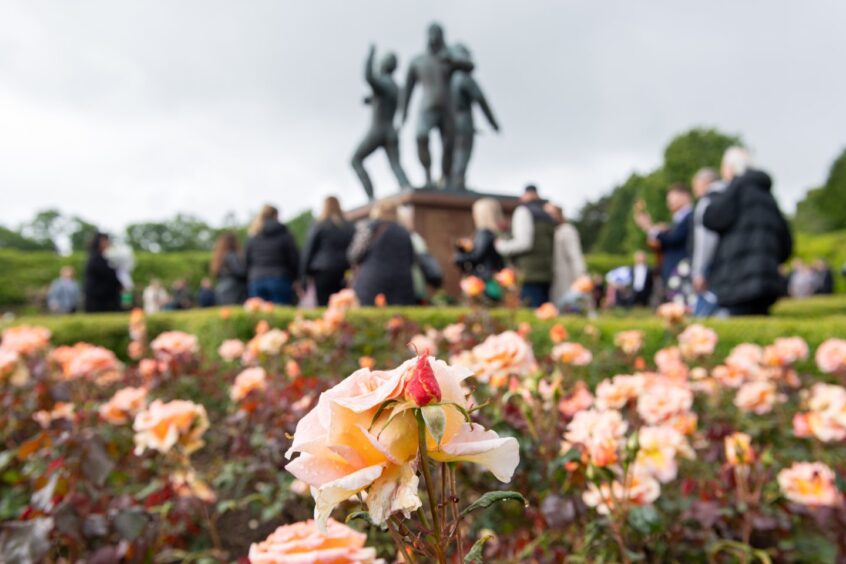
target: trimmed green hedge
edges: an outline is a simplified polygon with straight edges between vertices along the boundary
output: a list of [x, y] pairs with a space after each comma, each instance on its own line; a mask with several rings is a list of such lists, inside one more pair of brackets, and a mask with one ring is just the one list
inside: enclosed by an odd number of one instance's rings
[[[716, 330], [720, 337], [717, 354], [724, 355], [739, 342], [769, 343], [779, 336], [802, 336], [812, 348], [831, 336], [846, 337], [846, 296], [782, 302], [772, 318], [711, 319], [704, 323]], [[642, 311], [629, 316], [610, 314], [592, 320], [574, 316], [564, 316], [552, 321], [539, 321], [531, 310], [492, 309], [490, 315], [505, 326], [514, 328], [521, 322], [528, 322], [533, 328], [531, 339], [541, 351], [550, 347], [548, 329], [556, 322], [562, 323], [568, 330], [573, 340], [593, 344], [595, 349], [613, 347], [613, 338], [617, 332], [628, 329], [639, 329], [645, 333], [644, 355], [650, 356], [673, 340], [660, 320]], [[165, 330], [181, 330], [197, 335], [208, 355], [213, 353], [225, 338], [250, 339], [258, 319], [266, 319], [274, 326], [285, 327], [298, 315], [317, 316], [320, 310], [303, 311], [292, 308], [277, 308], [272, 314], [251, 314], [240, 308], [231, 308], [229, 318], [223, 319], [220, 308], [179, 312], [169, 312], [148, 316], [147, 323], [151, 338]], [[25, 323], [46, 326], [52, 330], [55, 344], [68, 344], [84, 341], [108, 347], [120, 354], [125, 353], [128, 343], [127, 314], [26, 317], [0, 326]], [[362, 338], [355, 349], [361, 354], [379, 354], [378, 347], [387, 346], [384, 328], [392, 316], [400, 314], [424, 328], [428, 326], [440, 328], [460, 320], [472, 312], [467, 308], [364, 308], [352, 310], [348, 318]], [[827, 310], [839, 313], [822, 317], [817, 315]]]
[[[63, 257], [50, 252], [23, 252], [12, 250], [0, 250], [0, 308], [20, 308], [26, 305], [42, 305], [44, 297], [51, 281], [57, 277], [62, 266], [69, 265], [75, 267], [80, 281], [84, 270], [86, 255], [78, 253]], [[201, 278], [209, 274], [210, 252], [185, 252], [164, 254], [146, 253], [137, 253], [133, 278], [138, 294], [151, 278], [160, 278], [167, 284], [179, 277], [187, 278], [191, 287], [197, 287]]]

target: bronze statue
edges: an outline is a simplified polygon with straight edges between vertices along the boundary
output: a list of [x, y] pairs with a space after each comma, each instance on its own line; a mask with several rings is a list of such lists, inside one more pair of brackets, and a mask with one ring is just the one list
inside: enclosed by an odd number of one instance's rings
[[362, 162], [379, 147], [384, 148], [395, 176], [401, 188], [409, 187], [409, 182], [400, 163], [398, 133], [393, 123], [399, 99], [399, 89], [392, 76], [397, 66], [396, 56], [392, 53], [388, 53], [383, 57], [378, 74], [374, 72], [375, 47], [371, 45], [365, 65], [365, 79], [372, 89], [372, 95], [365, 98], [364, 103], [372, 106], [372, 120], [370, 128], [353, 155], [351, 164], [359, 178], [369, 199], [374, 200], [373, 184]]
[[452, 47], [452, 59], [458, 63], [458, 67], [453, 73], [450, 79], [450, 108], [454, 130], [454, 151], [452, 159], [452, 166], [449, 184], [450, 189], [461, 191], [466, 190], [466, 172], [472, 153], [475, 131], [473, 116], [473, 105], [478, 104], [494, 131], [499, 131], [499, 126], [489, 105], [480, 87], [471, 74], [473, 67], [470, 51], [463, 45], [459, 44]]
[[442, 144], [442, 184], [446, 183], [450, 177], [453, 146], [452, 124], [449, 109], [449, 77], [454, 68], [454, 64], [450, 58], [442, 27], [436, 23], [429, 25], [427, 51], [413, 59], [408, 71], [402, 104], [402, 124], [406, 122], [411, 97], [418, 82], [422, 85], [423, 94], [416, 132], [418, 155], [425, 172], [427, 185], [432, 185], [431, 166], [431, 154], [429, 148], [429, 134], [433, 129], [438, 128]]

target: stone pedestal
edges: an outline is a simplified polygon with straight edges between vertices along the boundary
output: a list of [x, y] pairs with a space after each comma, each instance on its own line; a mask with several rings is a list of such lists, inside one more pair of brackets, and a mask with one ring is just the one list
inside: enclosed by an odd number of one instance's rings
[[[415, 230], [424, 238], [432, 255], [439, 261], [444, 273], [443, 291], [456, 298], [461, 294], [459, 284], [462, 274], [452, 261], [456, 249], [455, 244], [458, 239], [464, 237], [472, 237], [474, 230], [472, 215], [472, 205], [478, 199], [484, 197], [493, 197], [500, 201], [506, 216], [510, 216], [518, 202], [517, 198], [473, 192], [449, 192], [437, 190], [420, 189], [405, 191], [379, 200], [388, 201], [399, 206], [411, 206], [414, 211]], [[348, 211], [348, 218], [355, 221], [367, 218], [372, 204]]]

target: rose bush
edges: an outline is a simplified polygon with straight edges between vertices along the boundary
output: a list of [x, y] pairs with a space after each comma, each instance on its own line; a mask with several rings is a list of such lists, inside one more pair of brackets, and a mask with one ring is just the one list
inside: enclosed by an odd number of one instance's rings
[[[678, 307], [662, 310], [666, 329], [657, 335], [623, 319], [610, 326], [561, 317], [552, 311], [496, 316], [476, 308], [439, 324], [389, 309], [377, 324], [350, 323], [357, 302], [349, 292], [335, 297], [329, 309], [279, 322], [271, 305], [251, 301], [247, 311], [221, 310], [210, 333], [163, 332], [155, 316], [132, 315], [122, 345], [104, 348], [93, 333], [82, 342], [53, 347], [50, 331], [31, 324], [4, 330], [0, 344], [0, 429], [6, 450], [1, 454], [0, 561], [17, 561], [23, 546], [35, 561], [177, 561], [192, 560], [317, 561], [325, 549], [350, 561], [471, 557], [494, 561], [628, 561], [731, 560], [835, 561], [846, 556], [844, 491], [846, 468], [846, 349], [837, 337], [808, 342], [789, 333], [745, 342], [748, 330], [688, 325]], [[519, 497], [502, 489], [522, 493], [529, 505], [494, 503]]]

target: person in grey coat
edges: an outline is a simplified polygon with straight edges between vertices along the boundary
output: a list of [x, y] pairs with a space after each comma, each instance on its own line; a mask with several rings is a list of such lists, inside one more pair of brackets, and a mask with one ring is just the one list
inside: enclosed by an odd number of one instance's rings
[[378, 295], [383, 295], [387, 305], [414, 305], [416, 301], [412, 273], [412, 268], [415, 263], [415, 255], [410, 235], [407, 230], [398, 224], [396, 206], [386, 202], [377, 202], [371, 212], [369, 221], [359, 222], [348, 254], [349, 263], [357, 268], [353, 288], [360, 302], [364, 305], [373, 305]]
[[60, 272], [60, 277], [52, 282], [49, 289], [47, 297], [48, 310], [53, 313], [61, 313], [66, 314], [76, 312], [79, 307], [81, 293], [79, 285], [75, 279], [75, 272], [72, 266], [63, 266]]
[[233, 305], [243, 303], [246, 298], [246, 269], [240, 254], [240, 243], [233, 232], [222, 232], [218, 238], [214, 247], [211, 268], [211, 274], [217, 281], [214, 290], [216, 305]]
[[716, 295], [708, 289], [707, 280], [720, 238], [718, 233], [706, 228], [703, 223], [704, 215], [714, 196], [725, 190], [725, 183], [721, 181], [719, 174], [712, 168], [702, 168], [694, 176], [692, 180], [692, 187], [697, 200], [693, 213], [693, 238], [691, 268], [691, 273], [693, 288], [696, 293], [697, 298], [693, 314], [697, 317], [707, 317], [715, 314], [718, 308]]

